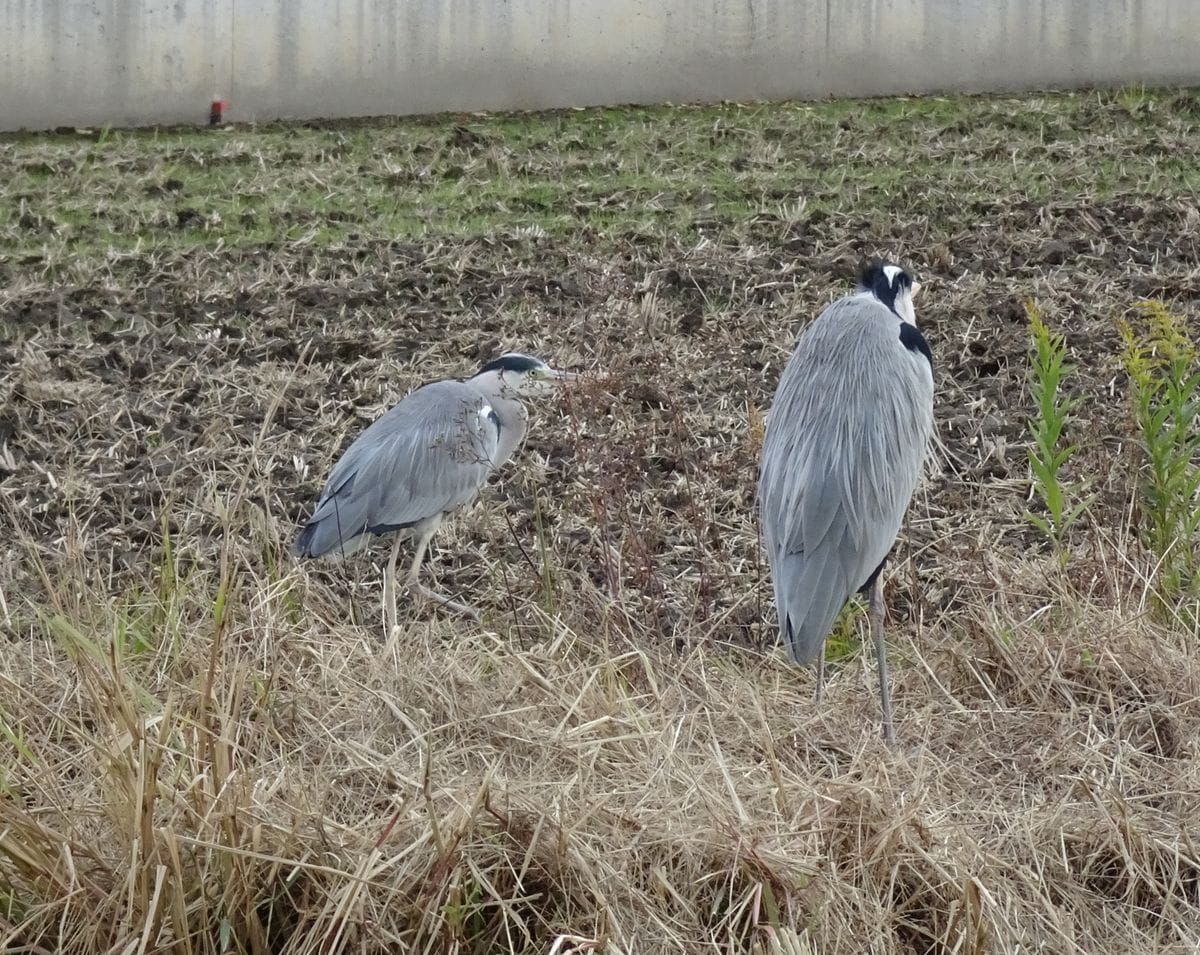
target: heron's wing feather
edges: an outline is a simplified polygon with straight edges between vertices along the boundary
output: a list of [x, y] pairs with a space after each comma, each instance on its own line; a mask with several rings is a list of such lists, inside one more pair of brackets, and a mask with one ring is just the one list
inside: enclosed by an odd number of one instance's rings
[[836, 561], [810, 560], [803, 554], [784, 553], [773, 564], [773, 578], [777, 607], [784, 608], [781, 613], [781, 631], [785, 644], [793, 660], [807, 664], [816, 658], [845, 601], [845, 573]]
[[762, 524], [773, 576], [781, 630], [795, 659], [805, 663], [815, 657], [843, 604], [883, 561], [897, 534], [923, 462], [932, 420], [932, 379], [927, 361], [923, 367], [899, 340], [899, 320], [884, 306], [861, 295], [834, 302], [805, 330], [783, 374], [774, 399], [763, 450], [759, 492]]
[[764, 456], [761, 495], [763, 527], [783, 637], [793, 658], [805, 664], [815, 658], [846, 599], [866, 580], [864, 549], [873, 549], [854, 530], [854, 509], [846, 505], [846, 489], [841, 475], [807, 447], [791, 442], [775, 442]]
[[468, 503], [486, 480], [496, 453], [497, 429], [488, 416], [488, 408], [482, 396], [465, 382], [440, 382], [417, 389], [366, 429], [351, 445], [333, 469], [307, 527], [298, 539], [297, 548], [302, 554], [314, 556], [347, 546], [366, 533], [384, 533], [407, 528]]

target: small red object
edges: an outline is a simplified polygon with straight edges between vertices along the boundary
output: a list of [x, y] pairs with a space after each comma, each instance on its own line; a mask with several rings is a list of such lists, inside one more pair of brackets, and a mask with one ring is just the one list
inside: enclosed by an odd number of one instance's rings
[[220, 125], [223, 120], [223, 113], [228, 105], [228, 101], [216, 99], [211, 102], [209, 120], [210, 126]]

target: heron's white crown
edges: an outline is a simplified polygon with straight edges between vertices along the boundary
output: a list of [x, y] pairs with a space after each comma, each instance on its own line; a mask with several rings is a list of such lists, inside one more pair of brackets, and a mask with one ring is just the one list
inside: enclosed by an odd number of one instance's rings
[[892, 263], [880, 262], [865, 267], [858, 281], [858, 290], [860, 294], [869, 294], [893, 311], [904, 322], [917, 326], [913, 298], [920, 286], [912, 277], [899, 266]]

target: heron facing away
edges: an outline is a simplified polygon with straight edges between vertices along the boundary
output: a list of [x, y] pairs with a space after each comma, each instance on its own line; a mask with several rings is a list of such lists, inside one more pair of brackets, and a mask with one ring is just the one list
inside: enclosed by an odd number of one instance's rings
[[932, 352], [916, 324], [913, 300], [920, 286], [896, 264], [879, 263], [864, 268], [855, 291], [828, 306], [802, 334], [777, 386], [762, 449], [759, 488], [760, 519], [772, 575], [781, 636], [792, 658], [800, 664], [817, 663], [816, 700], [821, 699], [825, 640], [846, 601], [857, 591], [868, 597], [870, 625], [878, 660], [884, 738], [892, 743], [894, 734], [883, 627], [882, 570], [919, 479], [933, 428]]
[[310, 519], [293, 545], [298, 556], [309, 558], [331, 554], [350, 555], [363, 546], [371, 535], [396, 535], [382, 583], [385, 630], [390, 635], [397, 622], [395, 569], [401, 542], [411, 537], [415, 552], [405, 583], [412, 592], [478, 619], [477, 610], [423, 586], [417, 578], [427, 547], [445, 516], [473, 501], [491, 473], [511, 457], [526, 435], [528, 414], [522, 399], [550, 394], [558, 381], [576, 378], [575, 374], [554, 370], [539, 358], [510, 352], [486, 364], [471, 378], [434, 381], [415, 389], [359, 435], [334, 466]]

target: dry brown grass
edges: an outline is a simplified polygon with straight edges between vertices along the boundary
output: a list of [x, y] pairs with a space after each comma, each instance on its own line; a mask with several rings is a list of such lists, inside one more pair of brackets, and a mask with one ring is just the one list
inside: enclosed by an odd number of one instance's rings
[[[0, 187], [15, 200], [0, 217], [0, 709], [0, 950], [45, 952], [565, 952], [960, 953], [1192, 953], [1200, 943], [1200, 684], [1194, 623], [1152, 617], [1152, 560], [1134, 541], [1136, 467], [1113, 320], [1149, 294], [1166, 298], [1195, 325], [1195, 168], [1173, 160], [1200, 141], [1194, 93], [1132, 93], [1025, 100], [895, 101], [754, 110], [634, 111], [302, 129], [0, 142]], [[826, 705], [813, 707], [810, 676], [780, 658], [752, 512], [756, 425], [800, 321], [843, 288], [858, 257], [875, 252], [906, 259], [927, 283], [921, 315], [936, 356], [942, 452], [917, 498], [888, 580], [899, 748], [878, 741], [874, 668], [853, 639], [834, 639]], [[440, 535], [431, 574], [485, 608], [484, 628], [418, 608], [394, 640], [379, 639], [378, 550], [344, 565], [295, 565], [286, 550], [334, 454], [354, 432], [421, 378], [456, 373], [509, 346], [594, 372], [582, 387], [537, 410], [529, 443], [498, 484]], [[1088, 477], [1098, 497], [1059, 563], [1022, 516], [1027, 506], [1024, 298], [1067, 335], [1082, 401], [1072, 478]], [[427, 194], [451, 203], [442, 229]]]
[[[820, 712], [811, 705], [811, 681], [775, 655], [701, 642], [681, 652], [661, 647], [603, 592], [579, 578], [562, 585], [572, 607], [555, 618], [526, 602], [502, 633], [418, 620], [384, 646], [370, 629], [343, 625], [343, 595], [296, 568], [265, 575], [254, 549], [277, 547], [255, 531], [230, 533], [218, 566], [163, 565], [163, 589], [138, 601], [138, 612], [154, 616], [153, 645], [137, 645], [126, 600], [91, 588], [95, 547], [85, 532], [71, 546], [80, 587], [45, 619], [50, 637], [4, 647], [4, 725], [11, 753], [0, 811], [9, 950], [56, 951], [548, 951], [562, 935], [598, 940], [606, 951], [1016, 952], [1189, 951], [1200, 925], [1200, 853], [1192, 840], [1200, 793], [1195, 744], [1200, 708], [1194, 641], [1121, 611], [1103, 610], [1043, 581], [1003, 581], [969, 613], [935, 619], [897, 641], [896, 689], [901, 745], [893, 753], [877, 739], [874, 670], [854, 662], [834, 680]], [[243, 502], [228, 516], [241, 527], [252, 506]], [[1036, 599], [1013, 599], [1024, 583], [1037, 585]]]

